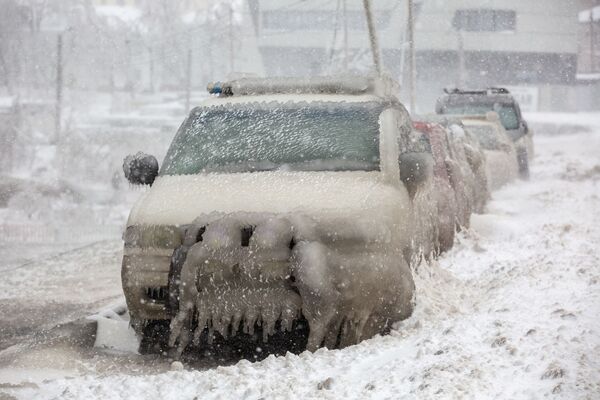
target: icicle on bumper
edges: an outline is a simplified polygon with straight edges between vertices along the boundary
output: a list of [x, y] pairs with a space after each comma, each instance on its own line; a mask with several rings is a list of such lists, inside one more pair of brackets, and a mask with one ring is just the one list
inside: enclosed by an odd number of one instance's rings
[[[208, 332], [207, 340], [209, 344], [216, 332], [225, 339], [242, 333], [254, 335], [256, 327], [260, 327], [263, 343], [277, 330], [289, 331], [294, 321], [304, 316], [309, 324], [308, 350], [314, 351], [323, 345], [329, 348], [344, 347], [386, 331], [392, 323], [407, 317], [412, 313], [414, 286], [409, 267], [399, 252], [390, 251], [384, 240], [369, 244], [356, 244], [367, 240], [354, 240], [348, 243], [343, 240], [327, 241], [314, 220], [305, 216], [259, 213], [236, 213], [223, 216], [198, 218], [187, 232], [198, 241], [190, 245], [180, 271], [178, 308], [171, 322], [169, 346], [177, 346], [177, 354], [181, 354], [190, 343], [199, 344], [203, 332]], [[374, 235], [372, 232], [356, 230], [354, 234]], [[343, 236], [351, 236], [351, 232], [343, 232]]]

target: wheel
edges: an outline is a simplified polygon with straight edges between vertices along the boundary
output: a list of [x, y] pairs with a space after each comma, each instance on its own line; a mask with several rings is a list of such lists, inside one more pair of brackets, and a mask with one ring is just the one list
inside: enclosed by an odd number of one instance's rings
[[519, 174], [521, 179], [528, 180], [530, 176], [529, 169], [529, 163], [527, 151], [526, 149], [517, 149], [517, 158], [519, 169]]
[[148, 321], [143, 328], [141, 338], [139, 349], [140, 354], [166, 354], [168, 350], [169, 324], [169, 320], [155, 320], [151, 321]]

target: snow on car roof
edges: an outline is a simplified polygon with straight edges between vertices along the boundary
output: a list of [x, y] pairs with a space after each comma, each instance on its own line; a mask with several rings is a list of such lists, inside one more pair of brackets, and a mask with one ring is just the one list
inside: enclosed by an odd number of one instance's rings
[[317, 94], [340, 95], [352, 95], [373, 94], [384, 97], [394, 96], [399, 90], [399, 84], [388, 76], [343, 74], [331, 76], [293, 77], [243, 78], [224, 82], [212, 82], [207, 85], [207, 89], [210, 94], [216, 94], [220, 97], [266, 95], [271, 94]]
[[200, 103], [201, 107], [208, 107], [226, 104], [233, 104], [279, 102], [283, 103], [288, 102], [348, 102], [357, 103], [361, 102], [382, 101], [380, 97], [370, 94], [359, 95], [337, 94], [268, 94], [264, 95], [239, 96], [223, 97], [213, 96]]

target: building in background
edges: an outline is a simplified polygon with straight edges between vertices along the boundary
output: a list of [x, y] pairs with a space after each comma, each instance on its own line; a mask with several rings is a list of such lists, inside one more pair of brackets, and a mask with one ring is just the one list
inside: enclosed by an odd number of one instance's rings
[[578, 64], [577, 78], [579, 90], [578, 104], [581, 110], [600, 110], [600, 0], [589, 0], [583, 2], [585, 7], [581, 9], [578, 15], [579, 29], [579, 41]]
[[[226, 79], [233, 73], [300, 76], [369, 71], [372, 61], [362, 0], [85, 0], [73, 2], [54, 1], [43, 7], [37, 3], [11, 0], [6, 4], [22, 5], [0, 24], [0, 83], [7, 87], [7, 93], [37, 98], [54, 96], [58, 37], [62, 35], [64, 86], [70, 90], [82, 90], [131, 93], [186, 90], [189, 81], [196, 90], [205, 87], [207, 81]], [[415, 0], [416, 89], [418, 113], [432, 111], [435, 100], [445, 86], [472, 87], [505, 85], [518, 95], [527, 110], [572, 110], [583, 107], [578, 94], [592, 92], [600, 62], [596, 46], [600, 33], [596, 17], [599, 0]], [[371, 0], [385, 68], [401, 82], [407, 77], [407, 0]], [[19, 88], [20, 93], [11, 93], [10, 87]]]
[[[549, 0], [540, 1], [530, 0], [415, 0], [415, 34], [418, 111], [431, 111], [435, 100], [445, 86], [481, 87], [500, 85], [508, 86], [522, 98], [526, 109], [572, 109], [575, 94], [571, 89], [576, 82], [578, 51], [578, 13], [581, 9], [581, 1]], [[258, 44], [268, 73], [274, 75], [303, 75], [322, 74], [347, 69], [364, 69], [371, 63], [362, 1], [272, 0], [258, 0], [255, 12], [258, 16]], [[373, 6], [385, 67], [398, 79], [403, 80], [406, 50], [406, 1], [373, 0]]]
[[[251, 7], [257, 24], [258, 44], [268, 75], [318, 75], [345, 70], [361, 70], [368, 69], [372, 62], [362, 1], [350, 0], [320, 1], [316, 0], [255, 0]], [[391, 0], [372, 0], [375, 20], [386, 66], [395, 71], [399, 71], [400, 49], [404, 40], [403, 1]]]
[[573, 94], [570, 88], [576, 81], [577, 63], [577, 14], [579, 10], [577, 1], [552, 0], [536, 1], [502, 0], [487, 1], [475, 0], [456, 0], [450, 1], [424, 0], [416, 24], [417, 70], [420, 103], [422, 107], [433, 102], [443, 87], [450, 86], [472, 87], [507, 86], [519, 95], [524, 109], [534, 111], [540, 109], [565, 109], [569, 107]]
[[600, 0], [589, 2], [590, 7], [582, 10], [578, 13], [579, 31], [578, 77], [580, 79], [595, 79], [600, 78]]

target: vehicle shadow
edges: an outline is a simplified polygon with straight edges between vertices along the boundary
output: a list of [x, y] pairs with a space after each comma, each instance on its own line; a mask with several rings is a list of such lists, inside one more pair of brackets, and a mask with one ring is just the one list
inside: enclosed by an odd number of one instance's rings
[[275, 334], [270, 336], [266, 344], [262, 340], [262, 329], [260, 325], [256, 325], [253, 334], [244, 333], [241, 326], [235, 335], [229, 334], [228, 338], [223, 337], [220, 333], [214, 332], [212, 341], [208, 341], [209, 333], [208, 329], [204, 329], [197, 342], [186, 347], [181, 356], [177, 358], [176, 349], [168, 347], [168, 341], [170, 332], [168, 321], [158, 321], [147, 325], [140, 346], [140, 355], [158, 355], [170, 360], [177, 359], [192, 368], [202, 369], [224, 365], [230, 365], [242, 360], [259, 361], [271, 355], [284, 355], [289, 352], [298, 355], [306, 349], [309, 331], [308, 322], [303, 318], [294, 322], [292, 329], [288, 332], [283, 332], [277, 325]]

